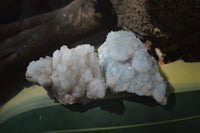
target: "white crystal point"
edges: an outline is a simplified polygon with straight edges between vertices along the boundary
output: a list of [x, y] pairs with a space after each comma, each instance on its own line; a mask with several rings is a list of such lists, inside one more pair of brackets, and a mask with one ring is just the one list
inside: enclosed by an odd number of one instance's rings
[[153, 60], [146, 50], [142, 42], [138, 39], [136, 37], [132, 32], [122, 31], [115, 32], [110, 32], [107, 37], [106, 41], [100, 46], [98, 50], [98, 54], [100, 59], [99, 61], [106, 79], [106, 83], [110, 90], [114, 92], [121, 92], [125, 91], [131, 93], [135, 93], [141, 96], [151, 96], [158, 102], [165, 105], [167, 103], [166, 92], [167, 84], [163, 77], [159, 73], [157, 64]]
[[53, 92], [53, 96], [62, 104], [72, 104], [78, 102], [84, 102], [90, 99], [103, 98], [106, 92], [106, 88], [105, 81], [102, 75], [100, 68], [99, 60], [97, 55], [94, 51], [94, 47], [87, 44], [86, 45], [82, 45], [75, 47], [77, 48], [70, 49], [66, 46], [62, 46], [60, 49], [55, 51], [52, 58], [48, 57], [49, 58], [41, 58], [40, 60], [31, 62], [27, 68], [26, 77], [29, 81], [35, 82], [41, 85], [46, 86], [51, 86], [51, 91]]

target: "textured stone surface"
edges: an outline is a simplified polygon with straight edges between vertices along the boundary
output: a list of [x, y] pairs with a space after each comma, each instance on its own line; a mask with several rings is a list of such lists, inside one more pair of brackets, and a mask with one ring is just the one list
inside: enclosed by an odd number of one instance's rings
[[110, 32], [107, 37], [106, 41], [99, 47], [98, 52], [100, 60], [100, 64], [104, 72], [104, 75], [106, 79], [106, 83], [112, 92], [122, 92], [124, 91], [132, 93], [136, 93], [137, 95], [152, 96], [158, 102], [165, 105], [167, 101], [166, 96], [166, 92], [167, 84], [163, 77], [159, 73], [157, 64], [153, 60], [146, 50], [144, 46], [141, 41], [137, 38], [135, 36], [132, 32], [120, 31], [116, 32]]

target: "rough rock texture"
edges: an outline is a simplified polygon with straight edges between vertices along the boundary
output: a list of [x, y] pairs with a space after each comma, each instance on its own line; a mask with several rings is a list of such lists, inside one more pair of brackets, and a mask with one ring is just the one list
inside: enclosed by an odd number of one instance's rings
[[104, 98], [106, 90], [105, 82], [100, 69], [99, 60], [96, 53], [94, 51], [94, 47], [87, 45], [82, 45], [72, 49], [68, 49], [67, 46], [62, 46], [60, 50], [56, 50], [53, 54], [53, 57], [40, 58], [40, 60], [36, 61], [32, 61], [27, 68], [26, 77], [30, 82], [35, 82], [47, 88], [47, 89], [51, 94], [54, 97], [62, 104], [72, 104], [78, 102], [86, 102], [90, 99]]
[[113, 6], [114, 11], [116, 12], [117, 18], [117, 26], [125, 30], [128, 30], [134, 32], [138, 37], [143, 38], [143, 37], [151, 35], [152, 32], [154, 27], [153, 26], [151, 22], [151, 17], [146, 8], [146, 1], [144, 0], [111, 0], [111, 2]]
[[[186, 61], [200, 61], [200, 53], [199, 55], [200, 44], [199, 46], [200, 38], [199, 39], [200, 31], [200, 1], [198, 0], [179, 0], [175, 1], [171, 0], [110, 0], [117, 17], [117, 26], [121, 29], [131, 31], [144, 42], [149, 39], [152, 43], [152, 47], [153, 49], [157, 47], [165, 49], [170, 47], [172, 45], [177, 45], [180, 49], [182, 56], [180, 56]], [[167, 54], [169, 58], [175, 58], [171, 54]], [[175, 60], [181, 57], [177, 55]]]
[[106, 79], [106, 83], [112, 92], [120, 92], [127, 91], [125, 92], [135, 93], [139, 95], [152, 96], [158, 102], [164, 105], [167, 103], [166, 92], [167, 84], [163, 77], [159, 73], [157, 64], [153, 60], [146, 50], [144, 46], [141, 41], [137, 38], [135, 36], [132, 32], [120, 31], [115, 32], [110, 32], [107, 36], [105, 43], [99, 47], [98, 52], [100, 60], [100, 64], [104, 72], [104, 75]]

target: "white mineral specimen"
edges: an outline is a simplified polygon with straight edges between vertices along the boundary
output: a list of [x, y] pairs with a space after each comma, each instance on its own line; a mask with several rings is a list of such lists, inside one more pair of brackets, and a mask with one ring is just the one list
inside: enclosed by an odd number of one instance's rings
[[72, 104], [78, 102], [84, 102], [90, 99], [102, 98], [105, 96], [106, 88], [105, 81], [102, 75], [100, 68], [99, 60], [95, 51], [94, 53], [94, 47], [89, 45], [82, 45], [70, 50], [67, 46], [62, 46], [60, 50], [56, 50], [53, 54], [53, 57], [40, 58], [40, 60], [36, 61], [32, 61], [27, 68], [26, 77], [29, 81], [37, 83], [48, 88], [47, 90], [51, 91], [53, 95], [60, 103], [65, 104]]
[[106, 83], [112, 92], [122, 92], [124, 91], [139, 94], [137, 95], [152, 96], [158, 102], [164, 105], [167, 103], [166, 92], [167, 84], [164, 78], [159, 73], [157, 64], [153, 60], [146, 50], [144, 46], [141, 41], [137, 38], [135, 36], [132, 32], [120, 31], [115, 32], [110, 32], [107, 36], [106, 42], [100, 46], [98, 50], [98, 54], [100, 59], [100, 64], [104, 72], [104, 75], [106, 79]]
[[[103, 98], [106, 93], [106, 85], [110, 88], [111, 92], [124, 92], [135, 93], [142, 96], [151, 96], [158, 102], [164, 105], [167, 103], [166, 92], [167, 84], [164, 78], [159, 73], [157, 64], [153, 60], [146, 50], [144, 46], [140, 40], [131, 32], [121, 31], [116, 32], [110, 32], [107, 37], [106, 41], [98, 48], [99, 59], [96, 52], [94, 52], [94, 47], [87, 45], [82, 45], [75, 47], [77, 48], [70, 49], [66, 46], [62, 46], [60, 50], [56, 50], [53, 54], [53, 57], [40, 58], [38, 61], [32, 61], [27, 68], [26, 77], [29, 81], [37, 83], [45, 87], [52, 97], [56, 98], [60, 103], [65, 104], [72, 104], [78, 102], [86, 102], [91, 99]], [[105, 80], [103, 77], [104, 74]]]

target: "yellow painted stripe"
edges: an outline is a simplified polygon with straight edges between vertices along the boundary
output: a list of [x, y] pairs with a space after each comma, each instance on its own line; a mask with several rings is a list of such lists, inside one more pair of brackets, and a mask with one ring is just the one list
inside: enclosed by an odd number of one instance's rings
[[136, 124], [132, 125], [118, 126], [109, 127], [95, 128], [78, 129], [65, 130], [53, 131], [41, 132], [44, 133], [69, 133], [80, 132], [95, 131], [102, 131], [109, 130], [120, 129], [131, 128], [138, 127], [151, 126], [155, 125], [164, 124], [176, 122], [188, 120], [199, 118], [200, 118], [200, 115], [196, 115], [196, 116], [187, 117], [176, 119], [164, 121], [155, 122], [147, 123]]
[[189, 91], [200, 90], [200, 62], [192, 62], [190, 63], [182, 61], [177, 61], [175, 62], [163, 65], [160, 65], [161, 74], [162, 73], [163, 73], [165, 77], [170, 84], [174, 89], [175, 94], [176, 93]]

